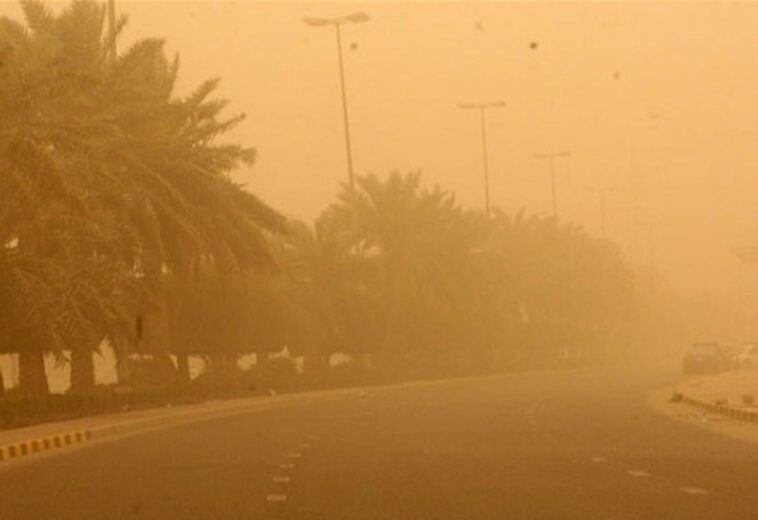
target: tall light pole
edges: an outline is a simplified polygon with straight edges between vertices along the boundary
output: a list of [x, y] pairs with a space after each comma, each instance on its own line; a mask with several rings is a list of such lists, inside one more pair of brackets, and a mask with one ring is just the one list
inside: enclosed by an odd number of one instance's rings
[[108, 52], [110, 60], [114, 61], [117, 59], [116, 28], [116, 15], [115, 0], [107, 0], [107, 9], [108, 31], [109, 45]]
[[555, 163], [556, 159], [567, 158], [571, 156], [569, 152], [551, 152], [553, 153], [535, 154], [534, 159], [545, 160], [549, 160], [550, 165], [552, 200], [553, 216], [557, 219], [557, 201], [555, 175]]
[[617, 190], [617, 186], [607, 185], [600, 186], [587, 188], [592, 192], [599, 194], [600, 209], [601, 239], [605, 241], [606, 235], [606, 196], [608, 192]]
[[345, 137], [348, 173], [350, 190], [354, 190], [355, 184], [349, 124], [349, 118], [345, 82], [341, 35], [341, 26], [344, 24], [353, 24], [364, 23], [370, 21], [370, 16], [363, 12], [356, 12], [346, 16], [334, 18], [327, 18], [307, 17], [303, 18], [303, 22], [312, 27], [334, 26], [336, 34], [341, 91]]
[[505, 101], [500, 100], [488, 103], [459, 103], [459, 108], [467, 110], [472, 109], [478, 110], [480, 114], [482, 147], [483, 157], [484, 180], [485, 192], [485, 209], [486, 215], [490, 215], [490, 199], [489, 184], [488, 161], [488, 152], [486, 130], [486, 110], [494, 108], [502, 108], [506, 106]]

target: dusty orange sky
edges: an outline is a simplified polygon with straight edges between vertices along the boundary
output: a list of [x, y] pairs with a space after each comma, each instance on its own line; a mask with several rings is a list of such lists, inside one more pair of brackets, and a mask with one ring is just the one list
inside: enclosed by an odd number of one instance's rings
[[[635, 264], [651, 262], [664, 271], [673, 285], [696, 291], [711, 289], [758, 291], [758, 276], [738, 264], [728, 247], [758, 243], [758, 212], [755, 207], [758, 165], [758, 3], [611, 3], [589, 2], [439, 3], [435, 2], [303, 3], [118, 1], [118, 9], [131, 17], [124, 44], [142, 36], [162, 36], [182, 58], [181, 91], [186, 91], [207, 77], [222, 76], [222, 94], [232, 99], [232, 109], [250, 116], [232, 137], [259, 149], [258, 165], [238, 175], [251, 189], [287, 215], [311, 219], [331, 200], [346, 174], [334, 31], [307, 27], [300, 21], [303, 16], [332, 16], [363, 9], [374, 18], [367, 24], [344, 27], [344, 47], [356, 169], [359, 173], [422, 169], [427, 180], [454, 191], [464, 206], [483, 206], [481, 155], [477, 115], [456, 108], [457, 102], [503, 99], [509, 104], [489, 117], [492, 203], [510, 211], [550, 212], [548, 165], [534, 160], [533, 153], [568, 149], [573, 157], [558, 164], [558, 202], [560, 217], [582, 224], [595, 236], [600, 232], [598, 197], [586, 188], [600, 184], [618, 187], [608, 194], [607, 231]], [[0, 3], [0, 15], [20, 16], [16, 3]]]

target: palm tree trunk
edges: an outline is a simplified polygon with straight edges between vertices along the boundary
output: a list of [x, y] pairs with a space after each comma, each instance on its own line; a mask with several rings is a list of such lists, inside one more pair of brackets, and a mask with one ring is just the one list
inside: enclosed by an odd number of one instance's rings
[[150, 282], [151, 295], [150, 308], [145, 319], [147, 346], [156, 361], [152, 366], [155, 372], [154, 379], [161, 386], [170, 386], [176, 382], [176, 369], [170, 357], [171, 347], [171, 340], [167, 304], [168, 300], [165, 281], [161, 264], [146, 263], [146, 272]]
[[0, 369], [0, 397], [4, 395], [5, 393], [5, 387], [3, 375], [1, 367]]
[[19, 389], [23, 394], [36, 396], [41, 395], [46, 395], [50, 392], [44, 364], [44, 355], [42, 351], [24, 350], [19, 355]]
[[303, 369], [304, 373], [311, 375], [311, 374], [322, 375], [328, 373], [330, 367], [329, 363], [330, 355], [318, 351], [314, 351], [304, 355], [304, 365]]
[[180, 352], [176, 354], [177, 358], [177, 365], [178, 371], [183, 380], [189, 381], [191, 378], [189, 360], [189, 355], [184, 352]]
[[399, 335], [397, 332], [399, 315], [397, 306], [398, 296], [398, 276], [399, 270], [397, 266], [397, 262], [390, 262], [385, 266], [384, 279], [384, 305], [386, 314], [385, 319], [382, 343], [379, 351], [376, 356], [377, 363], [385, 367], [394, 365], [396, 349], [398, 348], [399, 340]]
[[130, 363], [128, 352], [127, 343], [118, 343], [113, 346], [113, 350], [116, 361], [117, 384], [121, 385], [127, 385], [131, 382]]
[[70, 379], [72, 392], [81, 393], [91, 392], [95, 386], [95, 371], [93, 351], [85, 348], [83, 349], [77, 349], [72, 351], [71, 362], [71, 374]]
[[256, 352], [256, 361], [255, 366], [260, 369], [266, 369], [270, 366], [269, 351], [263, 352]]

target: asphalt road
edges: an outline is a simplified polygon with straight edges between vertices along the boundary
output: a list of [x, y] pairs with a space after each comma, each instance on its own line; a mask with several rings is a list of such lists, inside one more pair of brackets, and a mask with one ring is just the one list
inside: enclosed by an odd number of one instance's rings
[[666, 417], [644, 404], [649, 392], [671, 381], [672, 374], [659, 370], [590, 369], [565, 372], [546, 372], [369, 390], [365, 398], [353, 391], [335, 400], [232, 416], [117, 439], [0, 469], [0, 520], [227, 519], [367, 520], [480, 519], [758, 519], [758, 444], [737, 440]]

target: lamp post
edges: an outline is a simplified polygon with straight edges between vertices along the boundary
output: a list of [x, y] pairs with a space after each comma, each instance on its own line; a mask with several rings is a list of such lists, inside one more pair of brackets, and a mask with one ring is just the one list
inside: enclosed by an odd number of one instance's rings
[[557, 219], [557, 199], [555, 177], [555, 163], [556, 159], [571, 157], [569, 152], [553, 152], [551, 153], [535, 154], [534, 157], [539, 160], [548, 160], [550, 164], [551, 185], [552, 199], [553, 217]]
[[108, 30], [109, 46], [108, 50], [109, 58], [114, 62], [117, 58], [116, 33], [116, 15], [115, 0], [107, 0], [107, 6], [106, 8], [107, 12]]
[[601, 185], [603, 186], [591, 187], [588, 188], [590, 192], [597, 193], [599, 197], [600, 209], [600, 221], [601, 239], [605, 241], [606, 235], [606, 197], [607, 193], [618, 190], [617, 186], [607, 185]]
[[336, 34], [341, 91], [347, 162], [349, 184], [351, 191], [354, 190], [355, 184], [350, 132], [349, 123], [349, 115], [346, 94], [344, 67], [342, 50], [341, 31], [342, 24], [355, 24], [364, 23], [370, 21], [370, 16], [363, 12], [356, 12], [346, 16], [334, 18], [306, 17], [302, 19], [304, 23], [312, 27], [319, 27], [334, 26]]
[[502, 108], [506, 106], [505, 101], [500, 100], [488, 103], [459, 103], [459, 108], [466, 110], [474, 109], [479, 111], [480, 115], [483, 161], [485, 196], [485, 209], [486, 215], [490, 215], [490, 197], [489, 184], [488, 161], [488, 153], [486, 129], [486, 110], [496, 108]]

